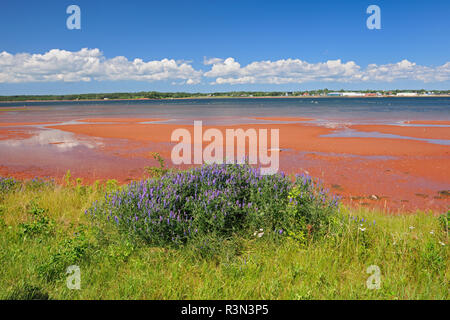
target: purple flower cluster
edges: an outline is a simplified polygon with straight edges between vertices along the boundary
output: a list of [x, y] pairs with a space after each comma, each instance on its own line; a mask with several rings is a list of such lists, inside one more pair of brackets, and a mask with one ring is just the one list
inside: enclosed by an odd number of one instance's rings
[[51, 187], [55, 186], [55, 182], [53, 179], [47, 178], [49, 177], [43, 178], [36, 177], [32, 179], [27, 181], [26, 180], [25, 186], [31, 189], [37, 190], [44, 187]]
[[121, 190], [106, 194], [102, 202], [94, 204], [87, 212], [93, 216], [104, 216], [124, 231], [135, 233], [148, 242], [165, 243], [169, 242], [182, 243], [193, 237], [213, 233], [225, 236], [241, 231], [264, 226], [273, 229], [282, 230], [287, 228], [285, 218], [282, 214], [288, 205], [288, 195], [297, 182], [293, 182], [283, 174], [269, 175], [261, 175], [259, 169], [247, 165], [229, 164], [213, 164], [190, 170], [168, 174], [159, 179], [151, 179], [139, 182], [133, 182]]
[[10, 192], [19, 188], [26, 188], [34, 190], [37, 190], [45, 186], [54, 186], [54, 180], [47, 180], [40, 178], [36, 177], [30, 180], [22, 181], [9, 177], [0, 177], [0, 193]]
[[19, 182], [16, 180], [12, 178], [10, 178], [0, 177], [0, 194], [2, 193], [6, 193], [13, 190], [15, 188], [19, 185]]

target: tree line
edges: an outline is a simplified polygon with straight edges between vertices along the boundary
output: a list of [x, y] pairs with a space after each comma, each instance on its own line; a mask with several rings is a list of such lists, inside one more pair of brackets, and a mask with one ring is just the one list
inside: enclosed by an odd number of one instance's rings
[[[326, 88], [322, 89], [305, 91], [273, 91], [269, 92], [261, 91], [242, 91], [220, 92], [209, 93], [167, 92], [163, 92], [151, 91], [147, 92], [101, 93], [74, 94], [64, 95], [22, 95], [0, 96], [0, 101], [28, 101], [32, 100], [39, 101], [59, 101], [66, 100], [70, 101], [87, 100], [123, 100], [146, 99], [168, 99], [214, 97], [268, 97], [291, 96], [302, 96], [307, 95], [316, 96], [325, 95], [330, 92], [342, 92], [349, 91], [344, 89], [338, 90], [330, 90]], [[370, 93], [380, 93], [384, 95], [394, 95], [400, 92], [416, 92], [419, 94], [424, 94], [429, 93], [439, 95], [450, 95], [450, 90], [429, 90], [422, 89], [418, 90], [356, 90], [351, 92]]]

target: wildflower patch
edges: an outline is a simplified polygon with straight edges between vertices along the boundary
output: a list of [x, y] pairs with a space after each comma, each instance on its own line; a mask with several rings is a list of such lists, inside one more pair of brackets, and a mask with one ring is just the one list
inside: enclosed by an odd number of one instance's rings
[[213, 164], [186, 171], [168, 173], [159, 179], [151, 179], [139, 182], [134, 182], [122, 189], [105, 195], [104, 201], [96, 203], [85, 212], [95, 217], [105, 218], [124, 232], [136, 235], [149, 243], [158, 244], [180, 244], [207, 235], [228, 238], [237, 232], [251, 237], [255, 230], [259, 230], [255, 236], [261, 237], [270, 231], [279, 236], [284, 235], [284, 231], [306, 230], [308, 225], [314, 226], [313, 232], [317, 232], [326, 225], [329, 218], [337, 212], [337, 200], [329, 197], [325, 192], [315, 185], [310, 177], [298, 176], [293, 180], [283, 174], [263, 175], [260, 170], [245, 164]]

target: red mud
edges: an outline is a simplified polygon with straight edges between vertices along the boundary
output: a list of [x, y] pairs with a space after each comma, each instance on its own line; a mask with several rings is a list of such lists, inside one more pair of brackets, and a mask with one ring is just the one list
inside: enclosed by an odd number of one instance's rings
[[0, 140], [19, 139], [25, 139], [29, 138], [33, 136], [33, 134], [25, 130], [21, 129], [7, 129], [9, 130], [0, 129]]
[[[408, 211], [431, 209], [440, 212], [448, 211], [449, 199], [438, 192], [450, 189], [450, 150], [448, 146], [407, 139], [330, 137], [320, 137], [336, 130], [311, 124], [261, 124], [226, 126], [213, 126], [223, 132], [228, 128], [257, 129], [280, 129], [280, 168], [289, 173], [308, 173], [320, 179], [334, 192], [343, 196], [345, 202], [365, 206]], [[170, 164], [170, 152], [175, 143], [171, 142], [171, 134], [175, 129], [184, 128], [193, 133], [193, 125], [153, 124], [142, 124], [141, 121], [155, 121], [164, 119], [116, 118], [93, 118], [80, 120], [84, 124], [47, 126], [47, 128], [73, 133], [78, 139], [89, 142], [100, 140], [102, 144], [94, 148], [72, 149], [66, 153], [59, 153], [59, 158], [55, 159], [50, 155], [28, 160], [29, 155], [17, 154], [17, 161], [12, 164], [5, 165], [0, 155], [0, 175], [10, 175], [20, 178], [28, 178], [38, 176], [62, 177], [68, 168], [72, 171], [73, 176], [81, 177], [90, 182], [99, 179], [114, 178], [124, 183], [144, 176], [143, 166], [157, 164], [148, 153], [157, 150]], [[407, 127], [380, 125], [356, 125], [351, 127], [360, 131], [389, 133], [404, 136], [434, 139], [449, 139], [450, 128], [432, 127]], [[13, 129], [0, 130], [0, 138], [8, 132], [7, 138], [20, 138], [20, 133]], [[306, 121], [312, 119], [298, 118], [257, 118], [278, 121]], [[59, 142], [52, 142], [52, 148], [60, 147]], [[203, 126], [203, 131], [207, 130], [211, 126]]]

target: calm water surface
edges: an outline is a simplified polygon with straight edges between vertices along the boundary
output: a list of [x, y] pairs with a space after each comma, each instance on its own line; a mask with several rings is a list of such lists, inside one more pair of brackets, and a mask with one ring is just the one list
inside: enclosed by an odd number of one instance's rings
[[[450, 97], [430, 97], [427, 98], [280, 98], [211, 99], [155, 100], [125, 101], [84, 101], [62, 102], [26, 102], [0, 103], [0, 113], [3, 109], [8, 112], [0, 114], [4, 121], [67, 121], [76, 119], [101, 117], [158, 118], [169, 119], [179, 123], [183, 122], [190, 123], [195, 119], [202, 119], [209, 123], [228, 123], [232, 118], [234, 123], [254, 123], [258, 121], [248, 121], [252, 117], [308, 117], [323, 120], [347, 121], [353, 123], [396, 123], [406, 120], [450, 120]], [[26, 107], [26, 112], [16, 109], [6, 110], [13, 107]]]

